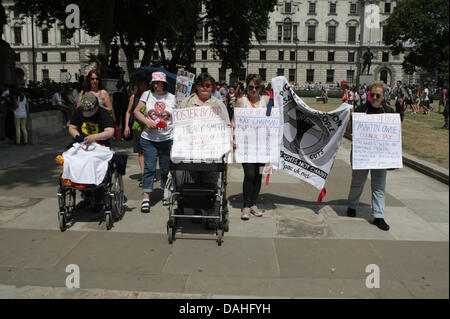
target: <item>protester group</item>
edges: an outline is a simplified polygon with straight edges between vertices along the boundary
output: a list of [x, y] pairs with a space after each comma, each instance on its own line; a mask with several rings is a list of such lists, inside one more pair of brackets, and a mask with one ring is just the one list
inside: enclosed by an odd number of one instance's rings
[[[191, 94], [177, 106], [174, 94], [170, 93], [167, 75], [163, 72], [153, 72], [151, 80], [144, 78], [137, 79], [132, 83], [118, 82], [116, 91], [111, 98], [103, 85], [100, 73], [94, 69], [87, 74], [84, 81], [60, 87], [53, 95], [51, 101], [53, 107], [63, 112], [63, 120], [61, 124], [73, 138], [81, 138], [88, 144], [96, 142], [110, 147], [110, 139], [114, 138], [118, 141], [133, 140], [133, 151], [138, 154], [141, 177], [138, 182], [143, 194], [141, 213], [150, 213], [150, 200], [158, 178], [156, 174], [158, 160], [160, 172], [160, 187], [164, 189], [168, 178], [174, 126], [172, 115], [175, 109], [207, 106], [219, 107], [226, 123], [233, 132], [235, 108], [266, 108], [273, 105], [273, 93], [270, 83], [266, 88], [260, 75], [254, 74], [248, 75], [245, 83], [237, 82], [230, 86], [225, 83], [216, 83], [215, 79], [208, 73], [199, 74], [195, 79]], [[432, 97], [440, 96], [438, 112], [442, 109], [445, 120], [444, 128], [448, 128], [448, 96], [446, 87], [433, 91], [429, 85], [406, 85], [397, 80], [395, 88], [386, 87], [384, 83], [378, 82], [358, 87], [346, 88], [342, 101], [353, 106], [353, 112], [361, 112], [369, 114], [388, 113], [399, 113], [402, 121], [409, 105], [412, 114], [428, 114], [433, 110]], [[354, 218], [357, 214], [357, 208], [369, 171], [371, 176], [373, 223], [382, 230], [389, 231], [389, 225], [384, 221], [385, 192], [387, 169], [370, 169], [370, 170], [353, 170], [351, 186], [349, 190], [347, 215]], [[242, 189], [243, 193], [242, 220], [249, 220], [252, 216], [262, 217], [263, 213], [258, 207], [258, 198], [261, 187], [262, 169], [266, 163], [242, 163], [244, 174]], [[25, 124], [29, 109], [29, 102], [23, 91], [11, 88], [3, 93], [3, 99], [9, 99], [16, 129], [16, 143], [20, 144], [22, 138], [25, 146], [28, 142], [28, 135]], [[217, 183], [217, 176], [210, 172], [202, 172], [191, 175], [193, 181]], [[321, 86], [322, 98], [328, 99], [326, 89]], [[346, 130], [351, 134], [351, 120]], [[167, 204], [168, 198], [164, 197], [163, 203]], [[233, 143], [235, 148], [240, 146]]]

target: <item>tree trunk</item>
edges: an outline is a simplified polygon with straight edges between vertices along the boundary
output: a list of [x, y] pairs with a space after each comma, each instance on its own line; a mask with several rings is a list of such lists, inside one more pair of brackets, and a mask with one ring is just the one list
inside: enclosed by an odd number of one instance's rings
[[125, 41], [123, 34], [119, 34], [121, 46], [125, 54], [126, 58], [127, 71], [128, 71], [129, 76], [130, 78], [132, 73], [135, 69], [134, 64], [134, 60], [135, 42], [133, 41], [128, 41], [128, 45]]

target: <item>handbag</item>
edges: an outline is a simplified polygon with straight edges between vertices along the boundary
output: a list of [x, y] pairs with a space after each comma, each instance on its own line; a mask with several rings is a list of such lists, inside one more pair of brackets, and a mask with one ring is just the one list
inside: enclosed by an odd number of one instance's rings
[[[132, 130], [134, 130], [138, 132], [142, 132], [144, 128], [144, 124], [140, 122], [136, 119], [134, 119]], [[148, 101], [151, 94], [151, 92], [150, 91], [147, 97], [146, 103], [145, 105], [141, 107], [140, 112], [144, 115], [145, 115], [146, 107]], [[133, 117], [134, 118], [134, 114]]]

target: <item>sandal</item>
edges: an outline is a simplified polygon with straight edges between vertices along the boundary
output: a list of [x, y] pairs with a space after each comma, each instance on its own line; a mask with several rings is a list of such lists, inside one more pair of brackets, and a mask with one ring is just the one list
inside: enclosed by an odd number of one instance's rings
[[150, 201], [147, 199], [143, 200], [143, 201], [141, 205], [141, 212], [144, 213], [149, 213], [150, 211]]
[[250, 209], [250, 213], [255, 216], [258, 217], [262, 217], [263, 215], [258, 209], [256, 205], [253, 205]]
[[250, 216], [250, 208], [246, 207], [242, 210], [241, 217], [241, 219], [244, 220], [249, 220]]

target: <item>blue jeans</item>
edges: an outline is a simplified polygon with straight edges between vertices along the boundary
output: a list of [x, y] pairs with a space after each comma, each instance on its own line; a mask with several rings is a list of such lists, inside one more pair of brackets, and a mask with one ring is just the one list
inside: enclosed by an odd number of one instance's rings
[[[385, 198], [385, 192], [387, 169], [370, 169], [371, 177], [372, 203], [372, 214], [374, 218], [384, 218]], [[348, 204], [349, 208], [356, 209], [359, 203], [360, 198], [368, 175], [369, 170], [352, 170], [352, 178], [349, 196], [348, 197]]]
[[156, 171], [156, 163], [159, 156], [159, 163], [161, 175], [161, 188], [164, 189], [167, 181], [167, 177], [169, 172], [170, 162], [170, 154], [171, 148], [173, 141], [171, 140], [160, 142], [155, 142], [145, 139], [141, 137], [140, 142], [142, 147], [144, 158], [144, 171], [142, 183], [143, 183], [143, 193], [151, 193], [153, 190], [154, 179]]

